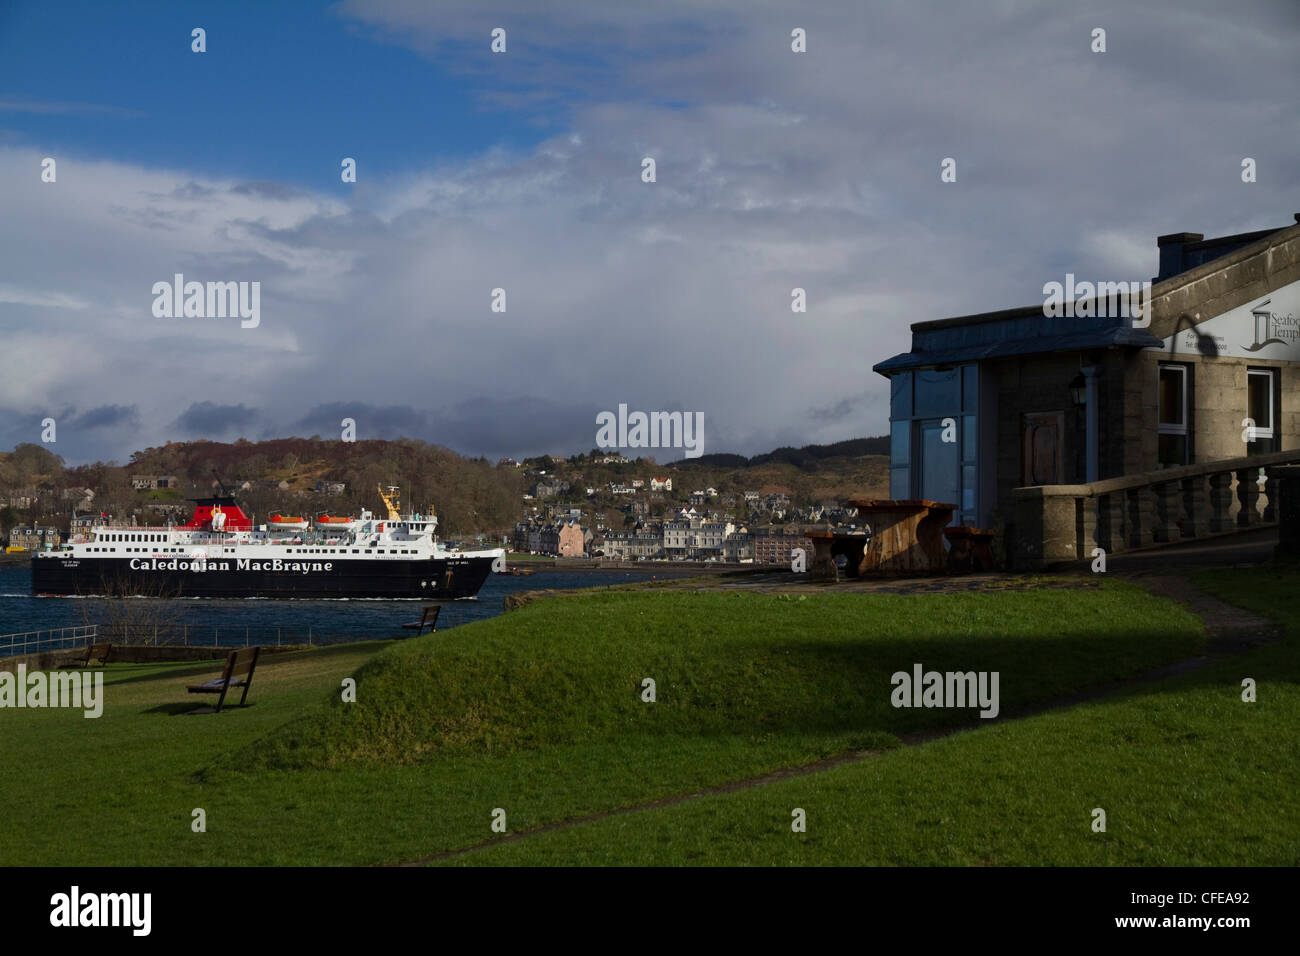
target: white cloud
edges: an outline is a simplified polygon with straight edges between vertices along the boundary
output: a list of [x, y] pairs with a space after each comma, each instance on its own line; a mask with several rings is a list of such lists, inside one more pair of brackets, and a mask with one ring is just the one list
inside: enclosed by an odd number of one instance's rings
[[[555, 125], [555, 134], [529, 152], [498, 149], [455, 163], [435, 157], [388, 182], [368, 182], [345, 199], [275, 183], [250, 184], [72, 156], [60, 158], [58, 184], [4, 190], [6, 227], [0, 234], [0, 331], [23, 358], [0, 385], [0, 405], [31, 410], [56, 401], [139, 406], [142, 444], [159, 444], [176, 415], [195, 402], [256, 407], [264, 422], [295, 422], [314, 407], [349, 401], [419, 409], [429, 421], [462, 404], [537, 395], [576, 417], [580, 408], [679, 408], [704, 412], [710, 450], [763, 451], [768, 444], [828, 441], [886, 431], [887, 384], [870, 365], [909, 347], [911, 322], [1036, 303], [1048, 278], [1106, 268], [1146, 277], [1156, 273], [1155, 235], [1190, 228], [1213, 234], [1289, 223], [1297, 165], [1292, 47], [1278, 43], [1273, 5], [1220, 14], [1212, 3], [1172, 3], [1132, 10], [1125, 4], [964, 6], [738, 3], [546, 5], [514, 0], [482, 8], [392, 0], [343, 4], [343, 13], [473, 79], [487, 110], [508, 101]], [[149, 287], [177, 271], [192, 279], [261, 281], [262, 327], [244, 331], [235, 320], [154, 320]], [[460, 430], [461, 451], [503, 454], [590, 448], [593, 434], [544, 447], [535, 421], [506, 417], [495, 430]], [[0, 183], [28, 182], [41, 157], [29, 148], [0, 149]], [[1242, 191], [1231, 155], [1248, 146], [1275, 175]], [[496, 59], [463, 52], [500, 22], [510, 30], [510, 54]], [[1090, 55], [1086, 42], [1098, 16], [1106, 20], [1111, 53]], [[809, 29], [809, 54], [789, 53], [790, 25]], [[790, 313], [790, 287], [807, 288], [810, 313]], [[958, 158], [958, 184], [939, 183], [939, 160]], [[642, 156], [657, 158], [659, 182], [640, 182]], [[494, 287], [507, 288], [508, 313], [488, 311]], [[849, 398], [861, 414], [813, 417]], [[1187, 50], [1197, 51], [1196, 70], [1181, 69]]]

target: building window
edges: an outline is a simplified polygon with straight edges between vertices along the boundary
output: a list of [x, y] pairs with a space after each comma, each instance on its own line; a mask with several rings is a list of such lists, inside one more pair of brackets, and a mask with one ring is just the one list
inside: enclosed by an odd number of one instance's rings
[[1254, 439], [1247, 442], [1247, 454], [1266, 454], [1280, 450], [1280, 443], [1277, 435], [1276, 422], [1278, 417], [1280, 398], [1277, 382], [1277, 369], [1251, 369], [1247, 370], [1247, 416], [1253, 423], [1253, 435], [1247, 431], [1246, 437]]
[[1160, 468], [1190, 464], [1189, 434], [1190, 414], [1189, 391], [1190, 367], [1182, 364], [1163, 364], [1159, 365], [1158, 402], [1158, 445], [1157, 464]]
[[938, 417], [947, 416], [960, 408], [960, 370], [955, 367], [943, 370], [935, 369], [921, 370], [915, 373], [914, 414], [918, 417]]
[[910, 435], [912, 424], [910, 419], [891, 422], [890, 496], [894, 499], [906, 499], [911, 497], [909, 464], [910, 460]]
[[898, 373], [891, 378], [890, 497], [897, 499], [926, 498], [955, 504], [954, 523], [974, 523], [978, 518], [978, 366], [971, 364], [953, 367], [924, 369]]

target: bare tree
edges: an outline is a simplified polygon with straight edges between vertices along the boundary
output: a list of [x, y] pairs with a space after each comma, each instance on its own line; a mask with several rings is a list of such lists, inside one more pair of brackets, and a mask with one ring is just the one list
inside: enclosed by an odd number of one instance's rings
[[161, 582], [142, 585], [132, 582], [126, 574], [112, 575], [105, 573], [101, 589], [80, 602], [81, 617], [86, 625], [97, 625], [99, 637], [126, 643], [149, 645], [163, 643], [181, 627], [184, 611], [183, 606], [173, 600], [181, 592], [178, 586], [169, 587]]

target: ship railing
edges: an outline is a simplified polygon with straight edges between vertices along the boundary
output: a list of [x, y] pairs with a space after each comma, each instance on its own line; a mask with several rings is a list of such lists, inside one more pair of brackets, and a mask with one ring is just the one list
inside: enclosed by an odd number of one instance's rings
[[87, 646], [98, 638], [98, 625], [83, 625], [34, 631], [5, 635], [0, 635], [0, 659], [44, 651], [70, 649]]

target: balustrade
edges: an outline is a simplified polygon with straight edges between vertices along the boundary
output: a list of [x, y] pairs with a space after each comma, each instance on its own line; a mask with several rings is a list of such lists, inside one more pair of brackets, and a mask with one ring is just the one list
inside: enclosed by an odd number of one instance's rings
[[1109, 553], [1173, 543], [1275, 524], [1280, 520], [1280, 481], [1273, 471], [1300, 462], [1300, 449], [1185, 466], [1077, 485], [1049, 485], [1015, 489], [1016, 538], [1015, 557], [1017, 567], [1038, 568], [1055, 563], [1090, 558], [1093, 547], [1101, 547]]

